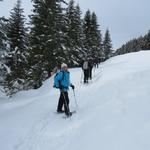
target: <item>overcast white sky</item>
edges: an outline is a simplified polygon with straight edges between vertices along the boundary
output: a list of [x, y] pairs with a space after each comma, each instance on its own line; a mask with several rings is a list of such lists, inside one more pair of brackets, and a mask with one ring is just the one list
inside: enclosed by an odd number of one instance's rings
[[[91, 11], [95, 11], [98, 17], [99, 24], [101, 25], [101, 29], [104, 33], [107, 27], [108, 29], [109, 27], [114, 48], [118, 48], [119, 47], [126, 42], [131, 39], [145, 34], [149, 29], [150, 31], [150, 0], [74, 0], [79, 3], [82, 10], [84, 14], [88, 7]], [[16, 0], [2, 0], [5, 2], [0, 2], [0, 16], [9, 16], [10, 11], [13, 7]], [[22, 0], [23, 4], [22, 6], [26, 9], [25, 10], [26, 14], [30, 14], [30, 11], [32, 7], [30, 0]]]

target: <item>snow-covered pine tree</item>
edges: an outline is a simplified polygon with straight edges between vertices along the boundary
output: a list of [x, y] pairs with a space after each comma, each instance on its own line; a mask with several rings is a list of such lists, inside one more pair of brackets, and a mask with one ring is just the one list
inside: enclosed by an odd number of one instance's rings
[[85, 50], [86, 51], [84, 46], [85, 36], [83, 32], [83, 19], [81, 17], [82, 12], [81, 11], [79, 4], [77, 4], [75, 8], [76, 13], [75, 17], [76, 15], [76, 20], [77, 24], [76, 27], [77, 33], [77, 37], [76, 41], [79, 51], [78, 57], [79, 59], [79, 63], [80, 65], [82, 61], [85, 54]]
[[29, 59], [30, 65], [29, 78], [31, 86], [31, 87], [35, 88], [39, 88], [42, 84], [42, 80], [43, 82], [50, 74], [54, 67], [65, 61], [65, 51], [66, 49], [64, 45], [65, 42], [64, 37], [64, 33], [65, 27], [64, 22], [65, 24], [63, 10], [61, 6], [61, 0], [33, 0], [34, 4], [33, 14], [30, 16], [31, 20], [31, 22], [30, 43]]
[[104, 54], [103, 49], [101, 30], [99, 29], [99, 25], [98, 23], [96, 14], [94, 12], [91, 14], [90, 10], [88, 10], [85, 15], [83, 23], [83, 31], [85, 36], [84, 45], [86, 49], [86, 54], [87, 52], [86, 56], [92, 59], [98, 59], [102, 58]]
[[[7, 42], [6, 44], [7, 38], [7, 33], [6, 35], [7, 31], [7, 24], [8, 20], [6, 18], [2, 17], [0, 19], [0, 52], [1, 54], [4, 53], [6, 50]], [[2, 55], [0, 55], [0, 56], [1, 58]]]
[[0, 18], [0, 49], [4, 49], [5, 45], [4, 42], [6, 39], [6, 35], [5, 37], [6, 33], [4, 31], [5, 26], [4, 25], [4, 18]]
[[21, 2], [22, 1], [18, 0], [16, 5], [15, 6], [12, 10], [10, 16], [8, 24], [7, 33], [9, 48], [9, 50], [7, 58], [9, 58], [9, 62], [8, 60], [7, 65], [9, 67], [10, 71], [6, 76], [5, 81], [5, 91], [8, 96], [10, 96], [15, 93], [19, 91], [19, 90], [23, 90], [25, 82], [25, 78], [26, 60], [26, 50], [27, 50], [25, 38], [26, 36], [25, 19], [24, 14], [23, 16], [24, 11], [21, 7]]
[[141, 36], [138, 38], [136, 38], [129, 41], [125, 44], [123, 44], [120, 48], [116, 50], [115, 55], [126, 54], [124, 53], [136, 52], [141, 50], [145, 50], [146, 48], [146, 36], [143, 37]]
[[140, 36], [139, 38], [135, 38], [122, 45], [119, 49], [116, 50], [115, 55], [118, 55], [132, 52], [136, 52], [142, 50], [150, 50], [150, 31], [144, 36]]
[[91, 14], [90, 10], [87, 10], [83, 20], [83, 31], [85, 38], [84, 42], [85, 52], [85, 57], [88, 57], [92, 55], [91, 52], [92, 43], [91, 34]]
[[109, 30], [107, 28], [105, 35], [103, 43], [104, 52], [105, 56], [105, 59], [107, 59], [111, 57], [112, 53], [112, 46], [110, 34]]
[[97, 21], [97, 17], [94, 11], [91, 16], [91, 28], [90, 32], [92, 45], [91, 46], [91, 52], [92, 56], [91, 57], [95, 59], [99, 59], [103, 57], [103, 52], [102, 41], [102, 37], [101, 32], [99, 28], [99, 25]]
[[0, 85], [3, 86], [4, 84], [4, 79], [6, 75], [7, 71], [7, 68], [5, 62], [6, 64], [6, 58], [7, 52], [6, 48], [7, 50], [6, 46], [7, 48], [7, 34], [6, 36], [7, 22], [8, 20], [6, 18], [2, 17], [1, 19], [0, 17]]
[[67, 26], [66, 24], [67, 30], [67, 47], [69, 55], [69, 63], [71, 66], [78, 65], [79, 65], [80, 61], [83, 56], [83, 32], [82, 28], [81, 11], [79, 5], [76, 5], [75, 7], [74, 0], [71, 0], [66, 10], [66, 14]]
[[148, 32], [144, 37], [144, 42], [145, 40], [144, 46], [144, 50], [150, 50], [150, 29]]

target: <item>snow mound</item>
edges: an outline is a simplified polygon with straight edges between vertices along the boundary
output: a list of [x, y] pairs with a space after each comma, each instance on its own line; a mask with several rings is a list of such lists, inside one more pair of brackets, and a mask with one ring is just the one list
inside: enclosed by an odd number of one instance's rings
[[59, 97], [59, 91], [52, 88], [53, 84], [53, 78], [47, 80], [41, 88], [37, 90], [32, 90], [25, 92], [21, 92], [10, 100], [0, 101], [0, 144], [2, 150], [101, 150], [150, 150], [150, 145], [149, 141], [150, 137], [150, 116], [149, 118], [150, 110], [150, 67], [150, 51], [142, 51], [140, 52], [127, 54], [115, 57], [110, 59], [104, 63], [102, 63], [98, 69], [93, 69], [93, 80], [87, 85], [83, 85], [81, 81], [83, 74], [80, 68], [70, 69], [72, 82], [76, 87], [76, 95], [79, 107], [78, 110], [76, 107], [72, 90], [69, 91], [70, 101], [70, 106], [71, 110], [77, 109], [77, 113], [73, 115], [71, 119], [64, 119], [62, 114], [59, 115], [55, 113], [58, 99]]

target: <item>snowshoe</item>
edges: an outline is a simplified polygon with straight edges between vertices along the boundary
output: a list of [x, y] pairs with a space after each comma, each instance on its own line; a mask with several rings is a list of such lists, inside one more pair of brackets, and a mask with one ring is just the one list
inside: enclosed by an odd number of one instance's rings
[[57, 111], [57, 114], [61, 114], [66, 112], [63, 110], [59, 111]]
[[67, 118], [71, 117], [75, 112], [76, 114], [76, 111], [71, 111], [73, 112], [68, 112], [70, 113], [65, 115], [67, 116], [63, 116], [63, 118]]

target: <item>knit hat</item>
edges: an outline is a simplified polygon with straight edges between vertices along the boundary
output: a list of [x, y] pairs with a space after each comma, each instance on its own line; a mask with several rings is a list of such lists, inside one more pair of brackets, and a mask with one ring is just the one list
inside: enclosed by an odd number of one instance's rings
[[67, 64], [63, 63], [62, 62], [61, 68], [68, 67]]

